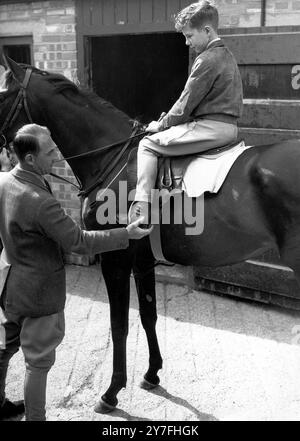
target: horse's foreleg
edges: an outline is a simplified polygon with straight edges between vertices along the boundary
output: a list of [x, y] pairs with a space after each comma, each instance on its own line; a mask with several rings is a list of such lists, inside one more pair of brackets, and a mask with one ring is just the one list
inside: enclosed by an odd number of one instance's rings
[[113, 344], [113, 372], [110, 386], [101, 398], [101, 400], [95, 408], [95, 411], [101, 413], [108, 412], [114, 409], [118, 402], [117, 395], [122, 388], [126, 387], [127, 378], [126, 361], [126, 343], [128, 332], [128, 321], [130, 288], [130, 279], [132, 256], [130, 250], [106, 253], [102, 255], [102, 271], [106, 284], [110, 306], [111, 331]]
[[147, 389], [155, 387], [159, 384], [159, 378], [157, 374], [158, 370], [162, 368], [162, 358], [160, 353], [156, 331], [157, 314], [156, 303], [155, 281], [154, 262], [150, 246], [149, 238], [145, 238], [137, 244], [133, 268], [138, 296], [141, 321], [146, 334], [149, 348], [149, 367], [140, 386]]

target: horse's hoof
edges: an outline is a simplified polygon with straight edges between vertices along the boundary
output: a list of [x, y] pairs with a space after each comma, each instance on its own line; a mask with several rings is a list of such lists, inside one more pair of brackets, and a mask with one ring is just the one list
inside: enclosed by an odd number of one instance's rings
[[141, 388], [145, 390], [151, 390], [157, 387], [159, 383], [155, 384], [148, 381], [145, 378], [141, 381], [140, 386]]
[[112, 412], [116, 407], [116, 406], [111, 405], [107, 403], [101, 399], [99, 401], [94, 408], [94, 410], [96, 413], [105, 414]]

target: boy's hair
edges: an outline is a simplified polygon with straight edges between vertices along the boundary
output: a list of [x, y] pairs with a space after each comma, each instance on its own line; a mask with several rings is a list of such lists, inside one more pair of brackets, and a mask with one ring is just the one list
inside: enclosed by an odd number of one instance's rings
[[49, 130], [45, 127], [34, 124], [27, 124], [18, 130], [13, 141], [13, 146], [15, 153], [17, 157], [20, 161], [24, 161], [26, 154], [31, 153], [36, 155], [40, 152], [39, 139], [41, 135], [50, 134]]
[[207, 24], [211, 25], [216, 32], [218, 29], [218, 24], [219, 20], [218, 11], [216, 7], [214, 6], [214, 2], [210, 0], [199, 0], [199, 2], [192, 4], [185, 8], [176, 15], [175, 16], [175, 26], [176, 30], [180, 32], [188, 24], [192, 28], [199, 28]]

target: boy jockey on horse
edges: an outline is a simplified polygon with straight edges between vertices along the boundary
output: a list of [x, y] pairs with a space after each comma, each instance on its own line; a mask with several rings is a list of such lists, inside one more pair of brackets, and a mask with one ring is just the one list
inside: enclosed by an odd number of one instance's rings
[[238, 67], [235, 58], [218, 36], [218, 11], [211, 1], [202, 0], [183, 9], [175, 18], [175, 28], [185, 36], [186, 44], [196, 51], [197, 55], [182, 93], [171, 109], [158, 121], [152, 121], [145, 130], [154, 134], [143, 138], [139, 145], [137, 163], [137, 185], [135, 199], [129, 211], [129, 217], [131, 221], [143, 215], [150, 223], [151, 191], [155, 185], [157, 173], [158, 156], [175, 156], [197, 154], [208, 149], [223, 146], [236, 140], [238, 132], [237, 119], [241, 116], [243, 103], [242, 83]]

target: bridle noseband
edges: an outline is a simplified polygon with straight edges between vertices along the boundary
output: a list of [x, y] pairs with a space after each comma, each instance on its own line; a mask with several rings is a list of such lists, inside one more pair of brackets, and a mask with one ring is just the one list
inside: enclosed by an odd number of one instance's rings
[[18, 116], [22, 108], [24, 107], [25, 112], [28, 119], [31, 124], [33, 122], [28, 106], [26, 92], [27, 87], [29, 83], [32, 72], [32, 68], [27, 68], [25, 74], [23, 82], [21, 83], [14, 77], [15, 80], [19, 83], [20, 87], [19, 91], [9, 112], [0, 130], [0, 151], [8, 145], [6, 137], [4, 133], [9, 128], [10, 128]]

